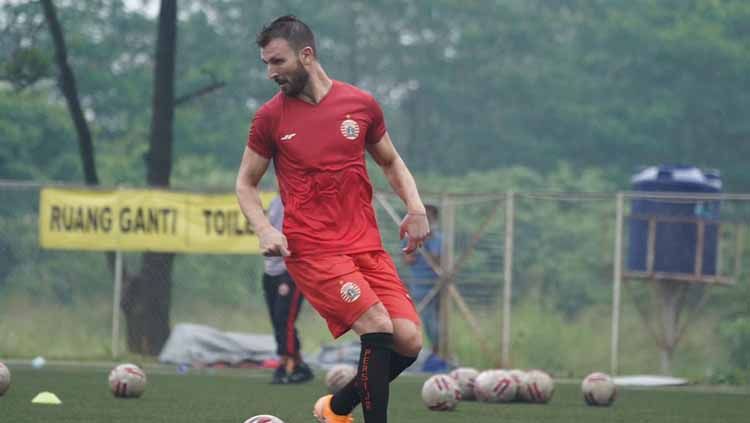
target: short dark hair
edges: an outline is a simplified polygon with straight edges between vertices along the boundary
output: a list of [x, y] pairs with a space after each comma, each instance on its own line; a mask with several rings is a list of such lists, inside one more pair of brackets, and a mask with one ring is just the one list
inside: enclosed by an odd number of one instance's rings
[[314, 35], [309, 26], [293, 15], [286, 15], [277, 18], [263, 27], [256, 37], [256, 43], [260, 48], [264, 48], [272, 40], [278, 38], [285, 39], [296, 52], [308, 46], [312, 47], [314, 55], [317, 55]]

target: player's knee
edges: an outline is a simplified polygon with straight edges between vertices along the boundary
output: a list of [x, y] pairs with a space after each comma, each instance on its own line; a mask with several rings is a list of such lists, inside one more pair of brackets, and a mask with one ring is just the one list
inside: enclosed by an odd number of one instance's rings
[[412, 322], [401, 319], [396, 319], [394, 322], [394, 348], [399, 354], [410, 357], [414, 357], [419, 354], [422, 348], [422, 334], [417, 325]]
[[420, 334], [414, 334], [410, 336], [401, 340], [401, 342], [396, 343], [395, 346], [396, 351], [400, 354], [409, 357], [414, 357], [418, 355], [422, 348], [422, 342]]
[[393, 325], [386, 309], [382, 304], [378, 303], [366, 311], [363, 315], [358, 318], [352, 326], [352, 330], [360, 336], [364, 334], [380, 332], [381, 333], [393, 333], [394, 331]]

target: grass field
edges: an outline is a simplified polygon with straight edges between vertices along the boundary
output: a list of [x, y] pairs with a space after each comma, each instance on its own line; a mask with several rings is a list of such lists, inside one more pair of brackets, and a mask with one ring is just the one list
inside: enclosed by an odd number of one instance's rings
[[[29, 360], [40, 355], [52, 360], [98, 361], [111, 359], [111, 298], [93, 298], [67, 305], [45, 303], [26, 295], [0, 295], [0, 357]], [[607, 305], [591, 306], [573, 319], [568, 319], [528, 299], [513, 306], [511, 365], [520, 368], [544, 368], [560, 377], [582, 377], [595, 369], [608, 369], [610, 365], [610, 347], [611, 307]], [[674, 356], [672, 371], [675, 375], [696, 382], [711, 382], [712, 375], [729, 366], [728, 353], [719, 336], [717, 314], [707, 313], [691, 325]], [[211, 326], [219, 330], [252, 333], [273, 333], [265, 305], [253, 300], [235, 306], [207, 301], [186, 301], [180, 293], [171, 312], [172, 324], [189, 322]], [[450, 336], [450, 348], [459, 364], [481, 368], [495, 367], [500, 353], [500, 330], [502, 322], [497, 307], [474, 307], [474, 312], [490, 354], [481, 350], [471, 326], [457, 314], [452, 321]], [[659, 372], [659, 350], [631, 304], [622, 309], [619, 368], [624, 375]], [[316, 355], [322, 346], [334, 343], [321, 317], [306, 303], [302, 308], [297, 324], [305, 354]], [[358, 341], [357, 336], [349, 332], [340, 341]], [[126, 351], [125, 340], [121, 339], [120, 352]], [[144, 361], [139, 357], [126, 359]], [[124, 324], [120, 333], [125, 333]]]
[[[107, 382], [108, 367], [47, 367], [39, 370], [12, 367], [12, 386], [0, 400], [0, 423], [74, 422], [174, 423], [197, 422], [242, 422], [250, 416], [266, 413], [276, 415], [288, 423], [312, 422], [311, 405], [324, 391], [322, 372], [309, 384], [293, 386], [269, 385], [270, 372], [262, 370], [201, 370], [182, 375], [168, 367], [148, 368], [149, 384], [141, 399], [116, 399], [109, 392]], [[587, 423], [614, 422], [745, 423], [750, 415], [750, 391], [700, 387], [649, 389], [620, 389], [617, 401], [610, 408], [593, 408], [583, 404], [578, 383], [558, 383], [554, 398], [548, 405], [461, 403], [454, 412], [431, 412], [421, 404], [420, 389], [426, 376], [405, 375], [392, 385], [389, 422], [405, 423], [474, 422], [478, 423], [533, 422]], [[57, 406], [32, 404], [31, 400], [39, 391], [52, 391], [64, 402]], [[363, 422], [361, 415], [357, 412], [356, 421]]]

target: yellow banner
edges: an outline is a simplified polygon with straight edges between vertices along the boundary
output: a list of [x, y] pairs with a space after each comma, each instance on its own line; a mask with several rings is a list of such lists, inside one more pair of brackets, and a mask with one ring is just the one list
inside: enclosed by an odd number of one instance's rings
[[[81, 250], [112, 251], [143, 251], [211, 253], [259, 254], [258, 240], [240, 209], [235, 194], [196, 194], [154, 190], [134, 190], [128, 189], [104, 191], [73, 189], [46, 188], [41, 191], [39, 228], [40, 244], [43, 248]], [[276, 193], [264, 192], [260, 196], [265, 208]]]

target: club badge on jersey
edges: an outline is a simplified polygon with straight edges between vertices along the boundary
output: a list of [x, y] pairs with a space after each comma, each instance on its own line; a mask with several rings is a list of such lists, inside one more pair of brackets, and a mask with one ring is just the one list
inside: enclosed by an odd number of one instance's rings
[[351, 119], [349, 115], [347, 115], [347, 119], [341, 123], [340, 128], [341, 133], [346, 139], [351, 140], [355, 140], [359, 137], [360, 130], [359, 126], [357, 122]]

